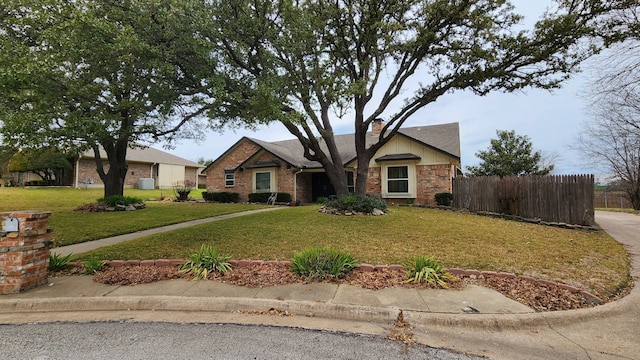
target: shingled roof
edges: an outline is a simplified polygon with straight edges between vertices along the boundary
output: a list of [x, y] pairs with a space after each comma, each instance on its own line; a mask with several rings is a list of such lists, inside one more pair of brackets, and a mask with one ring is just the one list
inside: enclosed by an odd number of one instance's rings
[[[459, 123], [444, 124], [404, 128], [399, 130], [398, 135], [408, 138], [436, 151], [460, 160]], [[304, 151], [303, 147], [297, 139], [269, 142], [253, 138], [246, 138], [259, 146], [266, 151], [281, 159], [292, 167], [297, 168], [320, 168], [322, 167], [318, 162], [309, 160], [304, 157]], [[356, 154], [354, 140], [354, 134], [345, 134], [343, 135], [336, 135], [334, 138], [344, 166], [356, 158]], [[368, 144], [377, 141], [377, 136], [369, 132], [367, 140]], [[212, 163], [212, 165], [227, 154], [228, 150]], [[323, 146], [323, 150], [326, 150], [326, 146]], [[236, 143], [240, 143], [242, 139]]]
[[[126, 160], [132, 162], [155, 164], [155, 163], [162, 164], [179, 165], [189, 167], [203, 168], [204, 166], [177, 156], [171, 154], [160, 150], [149, 147], [136, 147], [127, 149]], [[94, 156], [93, 150], [88, 150], [82, 154], [82, 157], [87, 158], [93, 158]], [[102, 147], [100, 147], [100, 155], [102, 159], [107, 159], [106, 153]]]

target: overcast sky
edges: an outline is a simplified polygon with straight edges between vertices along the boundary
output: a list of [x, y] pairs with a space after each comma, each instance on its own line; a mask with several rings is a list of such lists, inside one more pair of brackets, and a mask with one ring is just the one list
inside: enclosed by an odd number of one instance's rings
[[[494, 93], [488, 96], [480, 97], [468, 92], [459, 92], [442, 96], [436, 103], [427, 106], [417, 113], [406, 123], [405, 127], [429, 125], [456, 122], [460, 123], [461, 155], [463, 169], [470, 165], [476, 165], [480, 160], [474, 156], [477, 151], [487, 149], [491, 138], [496, 138], [496, 130], [514, 130], [516, 134], [529, 136], [535, 149], [541, 150], [543, 154], [556, 156], [554, 174], [569, 174], [594, 173], [594, 167], [580, 158], [578, 153], [569, 148], [573, 144], [585, 118], [585, 99], [579, 95], [586, 87], [589, 72], [586, 66], [585, 71], [576, 75], [564, 84], [563, 88], [552, 92], [534, 89], [529, 89], [524, 92], [513, 94]], [[215, 159], [243, 136], [269, 141], [292, 139], [292, 135], [278, 122], [271, 125], [260, 127], [256, 131], [240, 130], [228, 130], [223, 133], [210, 132], [204, 142], [200, 143], [184, 140], [179, 142], [174, 150], [168, 150], [173, 154], [194, 161], [200, 158]], [[525, 15], [527, 24], [533, 22], [552, 1], [546, 0], [513, 0], [517, 12]], [[334, 130], [341, 134], [354, 132], [350, 120], [343, 120]], [[153, 146], [162, 149], [162, 145], [158, 144]]]

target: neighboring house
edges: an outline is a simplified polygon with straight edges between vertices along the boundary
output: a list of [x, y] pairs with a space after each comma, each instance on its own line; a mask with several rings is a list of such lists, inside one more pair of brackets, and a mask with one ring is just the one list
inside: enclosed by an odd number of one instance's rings
[[[381, 196], [390, 203], [402, 203], [413, 201], [418, 204], [435, 204], [434, 197], [436, 193], [452, 191], [452, 179], [460, 173], [460, 154], [459, 123], [438, 125], [404, 128], [377, 152], [371, 161], [367, 183], [367, 193]], [[302, 145], [296, 140], [269, 142], [243, 137], [203, 170], [206, 175], [206, 185], [209, 192], [238, 192], [242, 201], [247, 201], [249, 193], [260, 192], [288, 192], [296, 200], [303, 202], [314, 202], [318, 198], [336, 194], [320, 163], [304, 159]], [[335, 136], [348, 179], [349, 189], [353, 189], [355, 182], [356, 155], [353, 134]], [[373, 141], [383, 127], [382, 121], [375, 121], [368, 141]]]
[[[125, 188], [149, 188], [169, 189], [179, 185], [190, 184], [196, 189], [198, 185], [198, 172], [205, 167], [196, 163], [150, 147], [128, 149], [126, 158], [128, 166], [128, 171], [125, 181]], [[84, 153], [75, 161], [73, 175], [70, 185], [77, 188], [94, 187], [100, 187], [104, 186], [97, 172], [93, 151], [91, 150]], [[101, 149], [100, 154], [108, 169], [106, 153]]]

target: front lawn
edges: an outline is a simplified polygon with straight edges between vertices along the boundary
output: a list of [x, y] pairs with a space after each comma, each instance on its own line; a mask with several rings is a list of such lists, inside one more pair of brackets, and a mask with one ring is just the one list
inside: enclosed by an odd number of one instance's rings
[[556, 228], [439, 210], [405, 207], [392, 207], [389, 214], [381, 217], [365, 216], [341, 216], [320, 214], [317, 206], [304, 206], [235, 218], [155, 235], [99, 249], [76, 257], [83, 260], [92, 257], [108, 260], [184, 258], [205, 243], [236, 259], [290, 260], [295, 252], [314, 247], [332, 247], [352, 254], [360, 262], [374, 264], [400, 264], [418, 255], [434, 255], [447, 267], [510, 272], [553, 280], [587, 289], [602, 297], [608, 297], [627, 286], [629, 278], [628, 268], [629, 260], [623, 247], [603, 232], [590, 232]]
[[[265, 207], [261, 205], [233, 204], [188, 203], [152, 201], [146, 201], [147, 208], [139, 211], [104, 213], [89, 213], [75, 212], [74, 209], [83, 204], [95, 202], [103, 196], [103, 189], [40, 188], [4, 188], [0, 189], [0, 212], [26, 210], [38, 210], [49, 211], [53, 213], [49, 220], [49, 227], [53, 229], [52, 236], [54, 247], [74, 244], [187, 221]], [[136, 197], [145, 200], [165, 197], [174, 198], [173, 190], [147, 190], [125, 189], [125, 196]], [[189, 195], [195, 198], [201, 198], [201, 190], [195, 190]]]

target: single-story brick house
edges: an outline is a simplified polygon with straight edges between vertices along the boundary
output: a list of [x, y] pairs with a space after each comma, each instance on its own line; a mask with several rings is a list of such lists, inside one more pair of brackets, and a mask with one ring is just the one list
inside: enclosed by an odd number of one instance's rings
[[[452, 179], [460, 174], [461, 161], [460, 156], [459, 123], [403, 128], [386, 144], [376, 154], [371, 160], [367, 184], [367, 193], [379, 195], [388, 202], [401, 204], [412, 198], [417, 204], [435, 204], [434, 197], [436, 193], [452, 191]], [[302, 146], [297, 139], [273, 142], [243, 137], [202, 171], [206, 176], [207, 192], [238, 192], [242, 201], [247, 201], [249, 193], [260, 192], [288, 192], [296, 200], [303, 202], [314, 202], [317, 198], [336, 194], [322, 166], [318, 163], [304, 158]], [[355, 183], [355, 167], [357, 166], [353, 134], [335, 136], [351, 188]], [[373, 140], [383, 127], [382, 121], [376, 121], [368, 135]]]
[[[144, 187], [150, 184], [149, 179], [153, 179], [153, 188], [160, 189], [171, 189], [175, 186], [186, 182], [196, 188], [199, 180], [198, 173], [204, 166], [160, 150], [149, 147], [138, 147], [128, 149], [126, 158], [128, 166], [128, 171], [125, 181], [125, 188], [137, 188], [141, 186], [140, 178]], [[72, 176], [68, 183], [75, 188], [95, 187], [104, 187], [104, 185], [97, 173], [93, 150], [84, 153], [75, 161]], [[100, 154], [108, 169], [107, 154], [101, 149]]]

